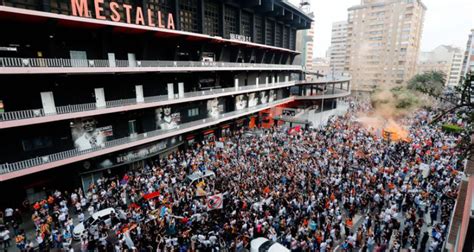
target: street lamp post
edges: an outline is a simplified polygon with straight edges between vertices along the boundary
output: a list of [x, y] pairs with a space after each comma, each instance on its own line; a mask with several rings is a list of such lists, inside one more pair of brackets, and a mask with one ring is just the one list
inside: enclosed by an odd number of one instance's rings
[[320, 113], [320, 120], [319, 125], [321, 128], [322, 124], [322, 120], [324, 108], [324, 97], [325, 93], [324, 92], [326, 88], [328, 83], [326, 82], [325, 86], [324, 86], [325, 88], [323, 89], [322, 96], [322, 101]]

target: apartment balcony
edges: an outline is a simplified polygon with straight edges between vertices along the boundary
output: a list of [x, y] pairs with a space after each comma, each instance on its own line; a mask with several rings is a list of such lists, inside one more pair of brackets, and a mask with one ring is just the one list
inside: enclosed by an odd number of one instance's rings
[[[349, 77], [341, 77], [338, 79], [329, 78], [322, 81], [310, 81], [312, 80], [296, 83], [299, 85], [303, 85], [297, 95], [295, 95], [295, 100], [310, 100], [331, 99], [340, 98], [348, 96], [351, 94], [350, 79]], [[306, 85], [312, 85], [309, 87]]]
[[231, 62], [184, 61], [133, 60], [84, 59], [51, 58], [0, 58], [0, 74], [79, 74], [102, 73], [122, 73], [145, 72], [161, 72], [165, 73], [172, 72], [187, 72], [210, 71], [250, 71], [255, 70], [260, 71], [265, 70], [302, 71], [302, 66], [298, 65], [274, 64], [241, 63]]
[[311, 100], [330, 99], [341, 98], [346, 97], [351, 95], [351, 91], [349, 88], [349, 90], [337, 88], [335, 90], [313, 95], [304, 95], [294, 96], [295, 100]]
[[174, 136], [211, 126], [230, 120], [251, 114], [279, 105], [294, 101], [294, 97], [290, 97], [249, 108], [222, 114], [215, 118], [208, 118], [181, 124], [177, 126], [177, 128], [165, 130], [155, 130], [132, 136], [107, 141], [103, 145], [94, 147], [90, 149], [84, 150], [73, 149], [17, 162], [11, 163], [0, 164], [0, 181], [4, 181], [18, 177], [57, 167], [76, 162], [118, 151], [168, 138]]
[[[352, 81], [350, 76], [340, 76], [330, 77], [326, 76], [326, 77], [314, 79], [315, 80], [306, 80], [296, 81], [296, 85], [303, 85], [320, 84], [324, 84], [343, 83]], [[314, 73], [310, 71], [308, 71], [306, 72], [312, 73]]]
[[106, 107], [97, 107], [96, 103], [75, 104], [63, 106], [56, 106], [56, 114], [47, 114], [42, 108], [18, 111], [13, 111], [0, 113], [0, 129], [50, 122], [97, 115], [155, 107], [194, 101], [211, 99], [224, 96], [236, 95], [240, 94], [294, 86], [296, 81], [283, 82], [244, 86], [206, 90], [208, 91], [187, 92], [180, 98], [177, 93], [172, 97], [165, 95], [145, 97], [143, 102], [138, 102], [136, 98], [106, 101]]

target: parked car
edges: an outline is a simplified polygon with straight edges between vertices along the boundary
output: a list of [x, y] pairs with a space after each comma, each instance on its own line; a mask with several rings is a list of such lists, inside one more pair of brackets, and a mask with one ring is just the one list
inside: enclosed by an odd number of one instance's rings
[[83, 222], [74, 227], [73, 232], [73, 236], [74, 240], [79, 240], [83, 234], [87, 234], [87, 232], [91, 229], [98, 228], [98, 225], [102, 222], [110, 226], [111, 222], [112, 213], [116, 214], [116, 211], [112, 208], [108, 208], [99, 211], [93, 214]]

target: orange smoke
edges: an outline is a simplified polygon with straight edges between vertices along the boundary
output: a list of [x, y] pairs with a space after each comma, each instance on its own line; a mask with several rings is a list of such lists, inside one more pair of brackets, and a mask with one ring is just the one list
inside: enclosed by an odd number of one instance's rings
[[409, 141], [408, 136], [408, 131], [397, 123], [392, 119], [388, 119], [386, 124], [384, 128], [382, 130], [382, 134], [385, 139], [394, 141], [398, 141], [402, 140], [405, 141]]
[[379, 116], [364, 116], [357, 118], [357, 121], [361, 123], [368, 130], [374, 134], [382, 137], [387, 140], [396, 141], [410, 141], [408, 137], [409, 133], [404, 127], [398, 124], [395, 120], [391, 119], [384, 119]]

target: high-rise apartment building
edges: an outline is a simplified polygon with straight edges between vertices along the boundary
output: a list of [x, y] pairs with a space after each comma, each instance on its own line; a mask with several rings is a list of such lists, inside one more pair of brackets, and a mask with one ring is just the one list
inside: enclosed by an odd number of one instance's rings
[[[314, 53], [313, 49], [314, 45], [314, 23], [312, 23], [310, 29], [300, 30], [297, 31], [296, 40], [296, 50], [301, 52], [301, 55], [296, 56], [295, 60], [295, 64], [300, 64], [304, 69], [309, 70], [313, 70], [313, 57]], [[312, 18], [313, 14], [311, 13], [307, 15]]]
[[451, 62], [449, 71], [446, 76], [446, 85], [449, 86], [454, 86], [459, 84], [461, 76], [462, 69], [462, 65], [463, 55], [460, 50], [459, 52], [454, 52]]
[[454, 86], [458, 84], [461, 75], [462, 61], [463, 56], [460, 49], [455, 47], [444, 45], [442, 45], [435, 48], [434, 50], [426, 52], [421, 52], [418, 60], [416, 73], [419, 74], [432, 71], [439, 71], [445, 73], [446, 81], [445, 85], [450, 86]]
[[427, 7], [419, 0], [362, 0], [360, 5], [354, 6], [348, 9], [348, 27], [347, 52], [348, 56], [346, 64], [352, 75], [353, 89], [370, 90], [382, 86], [390, 86], [403, 84], [415, 74], [417, 58], [419, 53], [419, 49], [425, 11]]
[[[461, 76], [466, 78], [467, 73], [471, 71], [471, 77], [474, 72], [474, 29], [471, 29], [466, 46], [466, 49], [464, 53], [462, 68]], [[471, 78], [471, 102], [474, 102], [474, 81], [472, 81], [472, 76]]]
[[319, 74], [330, 78], [332, 75], [332, 70], [330, 66], [329, 60], [326, 58], [322, 58], [318, 57], [313, 59], [313, 71], [317, 72]]
[[464, 53], [464, 57], [462, 67], [462, 76], [465, 76], [467, 72], [472, 71], [470, 72], [474, 72], [474, 29], [471, 29], [471, 33], [469, 34], [468, 41], [466, 45], [466, 49]]
[[341, 74], [346, 71], [345, 67], [346, 55], [347, 25], [347, 21], [341, 21], [337, 22], [332, 23], [331, 44], [329, 51], [329, 66], [331, 71], [335, 74]]

